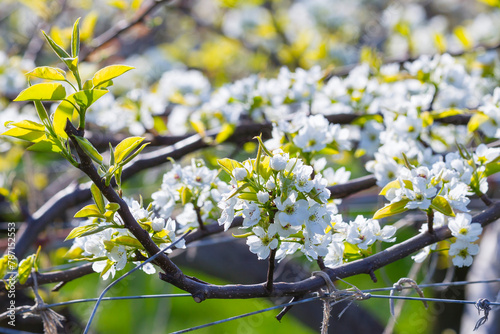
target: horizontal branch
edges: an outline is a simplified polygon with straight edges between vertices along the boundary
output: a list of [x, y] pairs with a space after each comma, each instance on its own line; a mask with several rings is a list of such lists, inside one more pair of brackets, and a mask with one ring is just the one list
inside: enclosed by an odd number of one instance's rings
[[[342, 198], [351, 195], [352, 193], [367, 189], [375, 185], [375, 177], [371, 175], [349, 181], [343, 184], [327, 187], [331, 192], [331, 198]], [[92, 273], [91, 264], [87, 264], [77, 268], [70, 269], [71, 273], [66, 276], [65, 271], [60, 271], [42, 274], [38, 274], [38, 284], [45, 284], [64, 281], [69, 281], [82, 276]], [[206, 225], [204, 230], [199, 229], [191, 233], [184, 238], [187, 245], [193, 242], [209, 236], [220, 233], [224, 231], [224, 226], [214, 223], [215, 224]], [[231, 227], [237, 227], [242, 226], [243, 221], [243, 217], [236, 217], [232, 222]], [[31, 277], [24, 285], [18, 285], [18, 289], [32, 285]], [[0, 281], [0, 290], [2, 285]], [[352, 191], [348, 192], [350, 188]]]
[[[199, 302], [209, 298], [228, 299], [240, 299], [264, 297], [300, 296], [310, 292], [316, 291], [325, 285], [324, 279], [320, 277], [311, 277], [301, 281], [293, 283], [278, 282], [274, 284], [273, 291], [269, 292], [266, 288], [266, 283], [246, 285], [219, 285], [203, 284], [193, 281], [184, 280], [180, 281], [174, 277], [164, 274], [159, 274], [162, 279], [191, 293], [196, 301]], [[434, 234], [426, 232], [418, 235], [369, 257], [348, 263], [332, 269], [325, 270], [332, 280], [336, 280], [340, 278], [345, 278], [364, 273], [369, 274], [375, 270], [408, 256], [431, 244], [450, 238], [451, 233], [447, 226], [435, 229]], [[500, 218], [500, 202], [497, 202], [487, 209], [473, 217], [473, 222], [480, 223], [483, 227], [495, 221]]]

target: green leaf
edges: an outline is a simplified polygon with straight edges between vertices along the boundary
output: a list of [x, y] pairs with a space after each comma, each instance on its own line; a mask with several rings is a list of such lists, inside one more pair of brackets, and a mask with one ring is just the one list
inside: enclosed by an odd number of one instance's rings
[[374, 214], [373, 219], [379, 219], [394, 215], [400, 213], [407, 211], [408, 209], [405, 207], [409, 201], [409, 199], [405, 199], [398, 202], [387, 205], [384, 207], [380, 209]]
[[102, 231], [108, 228], [109, 228], [109, 226], [103, 225], [100, 226], [96, 224], [88, 224], [90, 225], [81, 226], [74, 228], [66, 238], [65, 241], [80, 237], [91, 235]]
[[0, 257], [0, 279], [3, 279], [7, 272], [9, 268], [8, 269], [8, 264], [9, 260], [8, 259], [8, 255], [4, 255], [1, 259]]
[[[390, 189], [397, 189], [401, 188], [401, 186], [398, 179], [393, 181], [389, 182], [381, 191], [379, 194], [385, 196]], [[413, 186], [410, 180], [403, 180], [403, 184], [404, 183], [406, 188], [412, 190], [413, 190]]]
[[97, 150], [86, 138], [77, 136], [74, 136], [80, 146], [90, 158], [99, 164], [102, 164], [103, 160], [103, 158]]
[[29, 87], [22, 91], [13, 101], [42, 101], [40, 100], [49, 101], [63, 100], [66, 96], [66, 92], [63, 85], [59, 83], [40, 83]]
[[119, 245], [127, 246], [140, 249], [144, 249], [144, 248], [140, 242], [136, 239], [130, 236], [123, 235], [112, 239], [111, 240], [111, 241]]
[[67, 139], [67, 135], [64, 130], [66, 126], [67, 119], [72, 120], [76, 105], [81, 109], [76, 111], [80, 112], [87, 109], [97, 100], [108, 92], [103, 90], [83, 90], [70, 95], [66, 99], [60, 103], [55, 112], [53, 121], [54, 125], [54, 131], [60, 136]]
[[438, 195], [432, 201], [430, 207], [431, 208], [447, 216], [455, 217], [455, 215], [451, 206], [447, 200], [442, 196]]
[[45, 137], [45, 132], [31, 130], [15, 127], [17, 128], [12, 128], [1, 134], [3, 135], [10, 136], [16, 138], [32, 142], [36, 142], [41, 140]]
[[234, 124], [226, 123], [222, 126], [222, 127], [221, 131], [218, 133], [215, 139], [215, 143], [218, 144], [222, 143], [228, 139], [234, 132], [236, 127]]
[[28, 76], [32, 76], [38, 78], [49, 80], [64, 81], [66, 80], [65, 73], [66, 72], [58, 68], [55, 68], [47, 66], [40, 66], [25, 74]]
[[83, 218], [94, 217], [105, 218], [103, 214], [99, 211], [99, 209], [96, 204], [92, 204], [86, 206], [77, 212], [74, 216], [76, 218]]
[[66, 64], [70, 71], [72, 71], [74, 75], [76, 76], [78, 81], [78, 64], [79, 58], [77, 57], [70, 57], [66, 58], [62, 58], [63, 62]]
[[125, 139], [118, 144], [115, 149], [115, 164], [118, 164], [130, 154], [145, 138], [141, 137], [130, 137]]
[[39, 141], [27, 148], [27, 150], [37, 152], [42, 152], [46, 153], [51, 152], [58, 153], [62, 152], [61, 148], [57, 145], [55, 143], [52, 139], [49, 139], [45, 137], [46, 138]]
[[492, 162], [487, 164], [486, 164], [483, 176], [486, 177], [487, 177], [496, 173], [500, 172], [500, 163], [498, 162]]
[[32, 121], [28, 120], [24, 120], [19, 122], [14, 123], [10, 123], [10, 126], [14, 126], [18, 128], [35, 131], [44, 132], [45, 130], [45, 126], [39, 123]]
[[144, 148], [150, 144], [149, 142], [144, 144], [133, 153], [130, 155], [124, 160], [119, 164], [122, 166], [123, 166], [127, 164], [139, 154]]
[[63, 48], [53, 41], [51, 37], [49, 37], [42, 29], [42, 33], [45, 37], [53, 51], [57, 54], [60, 59], [63, 60], [63, 58], [70, 58], [70, 56]]
[[71, 40], [71, 45], [72, 55], [73, 57], [77, 57], [79, 56], [80, 44], [79, 27], [79, 23], [80, 19], [79, 17], [75, 22], [73, 28], [73, 30]]
[[479, 127], [481, 125], [490, 119], [489, 118], [487, 115], [479, 112], [475, 114], [470, 118], [470, 119], [467, 126], [468, 132], [472, 132], [476, 131]]
[[229, 176], [232, 176], [232, 171], [236, 168], [244, 168], [244, 166], [242, 164], [235, 160], [227, 158], [223, 158], [225, 159], [218, 159], [217, 162], [224, 170], [225, 172], [229, 174]]
[[235, 196], [240, 193], [250, 185], [250, 183], [246, 182], [239, 187], [235, 189], [231, 192], [227, 198], [228, 199], [229, 199]]
[[192, 197], [192, 193], [190, 189], [189, 188], [185, 186], [186, 187], [182, 187], [180, 191], [182, 205], [185, 205], [190, 202], [190, 201]]
[[431, 112], [431, 114], [434, 119], [438, 119], [446, 117], [453, 116], [461, 114], [463, 114], [464, 111], [460, 109], [452, 108], [448, 109], [442, 110], [435, 110]]
[[106, 265], [102, 271], [100, 275], [100, 277], [103, 277], [107, 272], [108, 271], [109, 271], [114, 264], [114, 262], [108, 259], [106, 263]]
[[105, 208], [110, 211], [115, 212], [119, 210], [120, 209], [120, 205], [117, 203], [111, 202], [107, 204]]
[[433, 116], [432, 115], [429, 111], [425, 111], [421, 113], [420, 118], [421, 118], [423, 123], [423, 127], [427, 127], [433, 124], [434, 120]]
[[47, 112], [44, 107], [42, 103], [39, 101], [34, 101], [34, 104], [39, 117], [41, 121], [45, 126], [49, 127], [53, 126], [51, 124], [50, 118], [48, 116]]
[[34, 255], [31, 255], [21, 261], [19, 265], [18, 273], [19, 283], [22, 284], [26, 283], [26, 282], [30, 275], [33, 267], [34, 261]]
[[92, 182], [91, 189], [91, 193], [95, 203], [101, 213], [103, 214], [106, 212], [105, 208], [105, 204], [104, 197], [102, 194], [102, 193], [98, 187], [93, 183]]
[[94, 87], [97, 87], [106, 82], [119, 76], [132, 69], [134, 69], [134, 67], [125, 65], [112, 65], [104, 68], [95, 73], [95, 74], [92, 80]]

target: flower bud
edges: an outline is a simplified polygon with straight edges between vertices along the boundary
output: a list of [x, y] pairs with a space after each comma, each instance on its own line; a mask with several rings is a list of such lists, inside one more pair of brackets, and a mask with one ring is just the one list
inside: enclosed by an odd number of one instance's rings
[[266, 203], [269, 199], [269, 194], [267, 192], [263, 191], [259, 191], [257, 194], [257, 198], [260, 203]]

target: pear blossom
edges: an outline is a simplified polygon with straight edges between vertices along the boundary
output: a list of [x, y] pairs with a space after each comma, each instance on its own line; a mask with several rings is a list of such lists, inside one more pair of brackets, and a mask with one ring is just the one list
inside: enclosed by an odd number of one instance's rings
[[477, 240], [483, 229], [479, 223], [471, 223], [472, 217], [468, 214], [462, 213], [458, 213], [455, 218], [450, 218], [448, 225], [451, 231], [453, 236], [462, 241], [467, 242], [473, 242]]
[[455, 266], [460, 267], [469, 266], [472, 264], [473, 260], [472, 256], [479, 254], [479, 246], [475, 244], [462, 240], [458, 240], [451, 245], [449, 251], [449, 255], [453, 257], [452, 261]]

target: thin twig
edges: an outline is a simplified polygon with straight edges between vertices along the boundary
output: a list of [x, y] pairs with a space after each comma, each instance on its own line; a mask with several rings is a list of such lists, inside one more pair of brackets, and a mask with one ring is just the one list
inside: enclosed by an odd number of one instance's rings
[[266, 288], [269, 292], [271, 292], [273, 288], [274, 273], [275, 261], [275, 257], [277, 250], [278, 249], [273, 249], [270, 251], [269, 260]]

